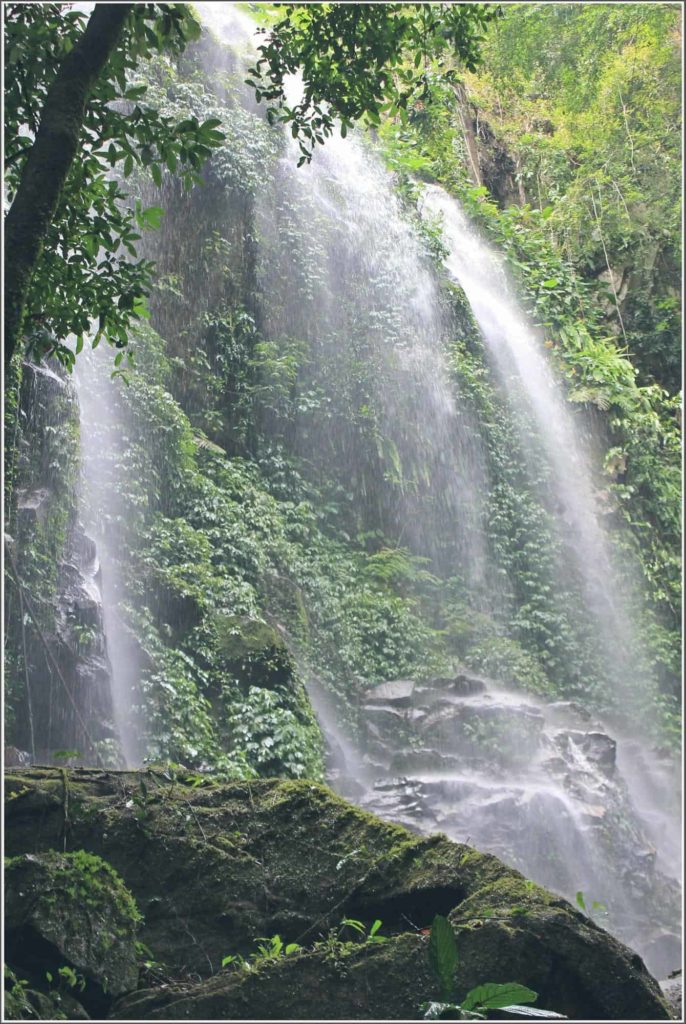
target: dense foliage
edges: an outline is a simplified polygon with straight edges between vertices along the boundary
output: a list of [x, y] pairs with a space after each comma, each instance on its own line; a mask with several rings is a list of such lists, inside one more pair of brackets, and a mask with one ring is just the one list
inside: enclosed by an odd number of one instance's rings
[[[408, 104], [429, 94], [429, 69], [442, 69], [456, 57], [471, 70], [477, 65], [484, 28], [497, 12], [486, 4], [430, 4], [402, 3], [369, 4], [301, 3], [277, 5], [276, 20], [265, 32], [268, 36], [259, 49], [260, 56], [249, 79], [258, 100], [268, 100], [267, 116], [271, 124], [280, 121], [289, 126], [301, 149], [300, 164], [311, 159], [314, 147], [332, 134], [338, 117], [342, 136], [361, 117], [378, 126], [383, 113], [406, 115]], [[287, 79], [296, 73], [302, 76], [302, 95], [294, 102], [288, 95]], [[402, 58], [409, 53], [410, 61], [405, 63]]]
[[[133, 206], [111, 170], [119, 165], [124, 178], [138, 165], [147, 168], [155, 182], [161, 181], [161, 167], [179, 168], [188, 187], [200, 180], [196, 171], [222, 137], [216, 122], [165, 118], [145, 100], [146, 85], [132, 82], [140, 63], [160, 51], [174, 56], [199, 35], [200, 27], [186, 4], [136, 4], [126, 17], [121, 34], [102, 72], [86, 99], [82, 120], [73, 125], [74, 113], [55, 107], [54, 88], [66, 59], [83, 38], [87, 22], [85, 15], [56, 4], [11, 4], [4, 16], [4, 40], [8, 86], [5, 96], [5, 155], [7, 198], [13, 204], [33, 174], [40, 190], [40, 174], [52, 185], [57, 169], [48, 154], [42, 167], [31, 163], [35, 143], [52, 133], [67, 148], [68, 133], [74, 133], [80, 156], [71, 166], [56, 199], [56, 208], [40, 237], [37, 259], [21, 302], [21, 322], [32, 352], [37, 356], [54, 354], [67, 366], [73, 365], [74, 351], [64, 342], [70, 333], [77, 336], [77, 353], [95, 323], [94, 346], [103, 337], [119, 348], [126, 347], [128, 326], [142, 316], [151, 283], [152, 264], [136, 257], [140, 230], [157, 224], [162, 211]], [[8, 232], [7, 256], [10, 267], [19, 262], [19, 248], [30, 243], [25, 229], [19, 238]], [[16, 338], [7, 337], [7, 355], [11, 355]], [[7, 304], [16, 301], [13, 290]]]
[[[108, 91], [136, 109], [145, 85], [147, 151], [126, 142], [122, 105], [102, 107], [121, 139], [93, 157], [128, 174], [133, 205], [123, 212], [101, 166], [97, 178], [127, 224], [132, 216], [157, 229], [137, 267], [156, 259], [149, 325], [135, 331], [139, 368], [115, 384], [96, 372], [90, 386], [105, 389], [116, 421], [99, 425], [95, 446], [118, 500], [91, 507], [89, 514], [117, 555], [122, 612], [140, 647], [143, 744], [148, 754], [237, 774], [321, 775], [322, 751], [302, 680], [321, 679], [354, 729], [360, 695], [373, 682], [406, 676], [431, 677], [465, 663], [515, 687], [635, 715], [657, 702], [660, 740], [677, 736], [680, 613], [679, 422], [674, 388], [672, 329], [650, 319], [671, 294], [673, 276], [653, 274], [643, 256], [657, 240], [667, 263], [675, 254], [674, 140], [667, 123], [673, 101], [672, 12], [621, 4], [605, 29], [591, 9], [536, 5], [506, 15], [488, 35], [485, 68], [467, 76], [441, 48], [437, 6], [391, 5], [355, 8], [378, 46], [377, 31], [395, 62], [391, 78], [350, 78], [352, 93], [321, 94], [321, 81], [341, 84], [347, 51], [328, 56], [326, 34], [313, 61], [309, 96], [299, 110], [278, 105], [280, 83], [329, 5], [293, 5], [263, 57], [276, 79], [272, 119], [290, 121], [304, 158], [328, 131], [320, 103], [331, 98], [344, 126], [365, 111], [392, 170], [408, 228], [397, 244], [419, 235], [419, 266], [441, 291], [440, 338], [464, 425], [475, 437], [483, 468], [487, 555], [498, 576], [470, 587], [455, 530], [443, 530], [431, 487], [444, 481], [442, 461], [417, 436], [413, 370], [396, 357], [412, 342], [413, 322], [398, 284], [393, 243], [377, 239], [379, 272], [371, 274], [363, 252], [335, 261], [346, 240], [344, 218], [313, 217], [305, 195], [281, 169], [299, 157], [240, 87], [241, 61], [205, 34], [176, 61], [159, 56]], [[438, 180], [457, 197], [505, 255], [531, 318], [538, 324], [579, 423], [601, 448], [594, 481], [630, 597], [645, 684], [625, 708], [616, 708], [611, 651], [601, 650], [574, 574], [559, 578], [566, 551], [547, 494], [550, 478], [543, 452], [532, 468], [520, 440], [530, 427], [498, 383], [462, 293], [444, 278], [442, 230], [416, 214], [422, 178]], [[662, 98], [657, 152], [663, 154], [670, 188], [658, 189], [648, 173], [651, 127], [624, 123], [625, 112], [610, 101], [629, 45], [649, 48], [633, 65], [635, 104], [625, 108], [637, 118], [654, 86]], [[23, 488], [43, 487], [42, 466], [31, 462], [28, 430], [10, 390], [9, 465]], [[28, 584], [45, 599], [46, 630], [55, 596], [54, 550], [26, 536]], [[486, 180], [489, 155], [504, 144], [514, 155], [516, 203], [499, 203]], [[201, 187], [185, 189], [180, 166], [187, 133], [208, 156]], [[100, 242], [80, 218], [110, 218], [74, 201], [71, 228], [92, 251], [78, 273], [91, 274]], [[602, 281], [608, 262], [643, 281], [623, 297], [646, 295], [641, 316], [630, 314], [612, 274]], [[59, 496], [53, 546], [63, 544], [73, 510], [72, 477]], [[21, 634], [15, 606], [11, 661], [14, 705], [22, 703]], [[581, 75], [571, 76], [565, 55], [583, 45], [590, 53]], [[475, 186], [466, 124], [479, 144], [483, 183]], [[626, 203], [628, 220], [611, 220], [607, 208], [616, 185]], [[85, 316], [54, 287], [55, 316]], [[591, 146], [588, 127], [611, 108], [614, 119]], [[578, 167], [566, 157], [570, 132], [583, 158]], [[156, 126], [174, 136], [167, 153], [157, 147]], [[586, 187], [603, 166], [600, 198]], [[425, 27], [426, 64], [413, 33]], [[537, 79], [545, 79], [543, 96], [530, 99]], [[567, 43], [553, 60], [559, 34]]]
[[602, 279], [608, 288], [606, 318], [622, 344], [628, 348], [644, 383], [653, 380], [674, 393], [681, 381], [679, 308], [681, 245], [680, 183], [681, 179], [681, 30], [678, 4], [511, 5], [493, 27], [485, 47], [483, 71], [467, 78], [470, 94], [512, 154], [528, 202], [542, 210], [548, 208], [547, 230], [552, 240], [583, 279]]

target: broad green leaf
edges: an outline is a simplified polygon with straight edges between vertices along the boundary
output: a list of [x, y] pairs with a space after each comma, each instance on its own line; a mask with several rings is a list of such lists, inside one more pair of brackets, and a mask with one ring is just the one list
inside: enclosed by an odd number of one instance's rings
[[492, 983], [487, 983], [476, 987], [469, 992], [461, 1004], [461, 1009], [465, 1011], [501, 1008], [515, 1004], [533, 1003], [538, 997], [537, 993], [518, 983], [513, 982], [504, 984]]
[[148, 89], [148, 85], [139, 85], [127, 89], [124, 95], [126, 99], [137, 99], [141, 97], [146, 93]]
[[454, 930], [448, 920], [440, 915], [436, 915], [432, 925], [429, 946], [429, 963], [440, 984], [441, 992], [441, 998], [445, 1001], [450, 1001], [453, 993], [454, 976], [458, 960]]

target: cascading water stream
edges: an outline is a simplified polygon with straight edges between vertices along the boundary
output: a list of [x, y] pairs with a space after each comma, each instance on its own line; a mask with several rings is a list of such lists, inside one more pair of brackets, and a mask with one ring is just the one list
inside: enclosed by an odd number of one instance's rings
[[[498, 590], [499, 574], [485, 536], [485, 497], [491, 484], [479, 428], [453, 380], [442, 348], [448, 332], [440, 285], [422, 243], [406, 219], [387, 172], [360, 140], [331, 138], [309, 165], [297, 170], [295, 145], [280, 138], [281, 154], [255, 200], [255, 257], [261, 332], [268, 342], [295, 338], [307, 345], [313, 377], [320, 385], [343, 352], [369, 369], [363, 386], [351, 379], [347, 399], [376, 420], [380, 449], [376, 465], [361, 467], [356, 436], [343, 434], [341, 421], [322, 417], [317, 435], [296, 431], [292, 449], [304, 462], [344, 464], [351, 503], [366, 501], [398, 544], [429, 557], [439, 573], [461, 575], [473, 607], [502, 616], [506, 599]], [[632, 775], [630, 746], [620, 740], [617, 755], [604, 727], [573, 707], [559, 708], [478, 680], [455, 692], [449, 679], [410, 687], [410, 697], [371, 697], [366, 707], [367, 734], [358, 748], [337, 721], [335, 704], [313, 683], [310, 697], [332, 748], [332, 785], [376, 811], [423, 831], [436, 829], [502, 856], [529, 875], [572, 898], [578, 890], [609, 905], [609, 927], [643, 951], [641, 931], [652, 910], [634, 906], [660, 889], [655, 917], [668, 922], [675, 886], [662, 885], [655, 868], [678, 878], [679, 827], [673, 800], [652, 808], [651, 782], [665, 767], [648, 763], [639, 780]], [[567, 549], [620, 687], [636, 685], [626, 656], [632, 645], [622, 599], [613, 586], [612, 557], [596, 515], [588, 459], [547, 363], [517, 303], [508, 296], [501, 268], [450, 197], [437, 188], [428, 188], [424, 208], [442, 216], [449, 252], [447, 267], [464, 290], [502, 382], [515, 375], [532, 416], [551, 467]], [[139, 764], [131, 715], [139, 673], [116, 606], [122, 592], [104, 523], [115, 516], [116, 482], [103, 476], [98, 464], [103, 446], [116, 452], [122, 428], [106, 374], [84, 361], [80, 386], [86, 508], [100, 550], [105, 624], [114, 680], [113, 699], [124, 759]], [[248, 46], [253, 23], [227, 4], [202, 4], [201, 15], [223, 41]], [[672, 947], [665, 953], [646, 954], [657, 972], [670, 969]]]
[[425, 187], [422, 210], [439, 218], [449, 251], [444, 264], [453, 278], [463, 289], [482, 334], [495, 369], [512, 403], [522, 405], [533, 417], [535, 436], [526, 434], [519, 439], [532, 461], [542, 447], [552, 472], [549, 500], [556, 511], [555, 521], [570, 564], [557, 567], [561, 578], [575, 574], [581, 582], [586, 608], [600, 641], [598, 650], [604, 653], [607, 672], [616, 693], [610, 695], [618, 706], [635, 696], [638, 686], [646, 687], [646, 672], [632, 639], [634, 633], [624, 594], [616, 579], [609, 542], [600, 524], [586, 442], [582, 438], [536, 334], [512, 292], [502, 258], [491, 249], [465, 215], [456, 199], [435, 185]]
[[125, 767], [138, 767], [143, 761], [137, 738], [141, 733], [138, 718], [138, 686], [140, 675], [137, 646], [123, 621], [120, 606], [124, 593], [113, 548], [115, 543], [113, 525], [124, 518], [118, 501], [123, 475], [116, 456], [126, 442], [126, 432], [117, 411], [115, 382], [111, 380], [111, 353], [100, 349], [83, 352], [78, 361], [75, 379], [80, 406], [82, 474], [81, 487], [81, 516], [84, 526], [95, 542], [99, 561], [98, 578], [107, 651], [110, 669], [112, 708], [121, 761]]

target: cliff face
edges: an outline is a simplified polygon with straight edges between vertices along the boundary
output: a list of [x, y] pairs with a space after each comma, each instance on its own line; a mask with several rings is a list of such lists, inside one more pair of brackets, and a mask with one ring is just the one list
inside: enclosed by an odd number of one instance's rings
[[[361, 811], [311, 782], [264, 780], [217, 785], [211, 779], [180, 771], [114, 772], [33, 768], [13, 771], [7, 778], [7, 854], [11, 857], [8, 959], [16, 978], [28, 981], [29, 999], [51, 998], [45, 970], [57, 979], [59, 967], [69, 967], [84, 980], [68, 994], [82, 1006], [117, 1019], [417, 1019], [419, 1003], [436, 995], [427, 962], [426, 931], [436, 913], [449, 915], [458, 936], [459, 963], [457, 985], [459, 996], [483, 981], [520, 981], [539, 993], [538, 1004], [578, 1019], [669, 1019], [660, 991], [639, 957], [561, 899], [530, 882], [498, 860], [440, 836], [420, 837]], [[106, 962], [92, 957], [79, 938], [76, 914], [97, 921], [100, 936], [111, 933]], [[342, 925], [344, 917], [361, 921], [366, 933], [377, 918], [386, 941], [353, 940]], [[131, 967], [132, 950], [142, 966], [137, 986]], [[269, 936], [299, 946], [287, 955]], [[253, 955], [257, 939], [271, 949], [271, 955]], [[83, 890], [87, 898], [70, 903], [70, 890]], [[45, 898], [65, 890], [65, 900]], [[30, 887], [36, 872], [43, 882]]]

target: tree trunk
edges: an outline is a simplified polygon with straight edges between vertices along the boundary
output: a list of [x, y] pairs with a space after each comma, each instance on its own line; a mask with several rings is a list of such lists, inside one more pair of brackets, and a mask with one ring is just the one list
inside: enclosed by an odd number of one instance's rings
[[28, 291], [41, 254], [46, 234], [55, 214], [63, 187], [77, 152], [87, 101], [91, 91], [120, 38], [124, 22], [134, 4], [96, 4], [83, 35], [64, 59], [47, 94], [38, 131], [21, 176], [19, 187], [5, 221], [5, 366], [9, 363], [21, 335]]
[[463, 84], [455, 84], [453, 89], [457, 102], [457, 107], [461, 122], [464, 140], [469, 160], [468, 167], [472, 180], [476, 186], [481, 186], [483, 182], [479, 163], [478, 148], [474, 131], [466, 93]]

